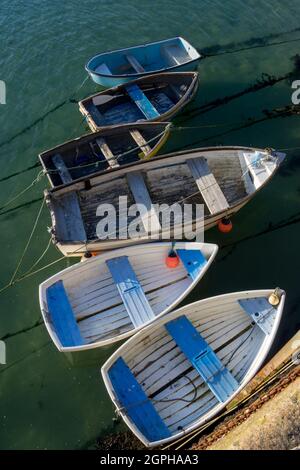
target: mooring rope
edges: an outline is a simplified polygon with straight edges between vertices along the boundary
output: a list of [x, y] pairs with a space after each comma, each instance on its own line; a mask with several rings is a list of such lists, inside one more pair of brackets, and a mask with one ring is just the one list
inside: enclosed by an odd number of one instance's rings
[[35, 231], [42, 212], [45, 203], [45, 199], [44, 197], [42, 203], [40, 207], [34, 223], [31, 232], [27, 241], [24, 249], [13, 274], [10, 281], [7, 285], [0, 289], [0, 293], [1, 293], [5, 290], [13, 285], [14, 285], [16, 276], [23, 261], [25, 254], [26, 254], [33, 236]]
[[[22, 190], [15, 196], [9, 200], [1, 207], [0, 206], [0, 211], [1, 211], [4, 209], [17, 199], [24, 194], [29, 190], [36, 184], [40, 181], [43, 175], [43, 171], [39, 172], [36, 178], [26, 187]], [[1, 216], [1, 212], [0, 213]]]

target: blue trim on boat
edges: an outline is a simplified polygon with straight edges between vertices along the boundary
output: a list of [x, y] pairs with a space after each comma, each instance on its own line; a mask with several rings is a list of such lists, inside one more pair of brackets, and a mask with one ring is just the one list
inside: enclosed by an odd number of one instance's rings
[[171, 436], [171, 433], [140, 385], [137, 381], [123, 358], [119, 357], [109, 370], [108, 373], [114, 392], [121, 406], [125, 408], [127, 415], [143, 435], [151, 442], [160, 440]]
[[48, 311], [54, 327], [54, 329], [63, 347], [76, 346], [81, 346], [85, 343], [81, 335], [68, 298], [62, 281], [60, 280], [49, 286], [46, 290], [46, 296]]
[[155, 318], [153, 311], [138, 279], [129, 261], [127, 256], [122, 256], [105, 261], [108, 267], [130, 318], [135, 327], [138, 327]]
[[192, 279], [195, 280], [199, 274], [203, 269], [207, 262], [206, 258], [204, 256], [200, 250], [195, 250], [177, 249], [176, 252], [181, 260], [186, 270]]
[[154, 119], [160, 116], [160, 115], [156, 109], [147, 97], [142, 91], [138, 85], [134, 84], [130, 84], [125, 86], [126, 90], [130, 97], [135, 103], [142, 112], [146, 118], [146, 119], [151, 120], [149, 119]]
[[181, 350], [206, 383], [217, 399], [221, 402], [227, 401], [238, 388], [239, 384], [230, 372], [222, 363], [215, 353], [186, 316], [181, 316], [165, 324], [166, 329]]

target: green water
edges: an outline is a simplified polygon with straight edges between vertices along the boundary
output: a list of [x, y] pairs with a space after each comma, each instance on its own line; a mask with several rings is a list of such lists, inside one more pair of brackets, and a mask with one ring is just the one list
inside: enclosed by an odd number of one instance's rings
[[[0, 105], [0, 178], [34, 164], [39, 152], [83, 133], [85, 129], [76, 105], [68, 101], [6, 145], [1, 144], [54, 108], [70, 98], [85, 78], [84, 64], [88, 58], [97, 52], [178, 35], [184, 36], [198, 48], [236, 43], [283, 32], [299, 27], [300, 5], [298, 0], [283, 1], [199, 0], [125, 0], [76, 0], [62, 1], [30, 0], [25, 2], [2, 0], [0, 8], [0, 78], [7, 84], [7, 105]], [[65, 260], [0, 294], [0, 337], [6, 337], [7, 364], [0, 367], [0, 449], [72, 449], [90, 447], [97, 436], [104, 434], [113, 428], [113, 409], [99, 374], [100, 366], [113, 351], [114, 347], [67, 357], [55, 350], [41, 321], [38, 300], [38, 286], [41, 281], [69, 264]], [[299, 212], [300, 190], [300, 169], [299, 150], [289, 151], [286, 163], [271, 183], [234, 218], [234, 230], [230, 235], [222, 236], [215, 230], [208, 232], [205, 239], [223, 245], [233, 242], [233, 247], [220, 250], [217, 261], [187, 301], [234, 290], [280, 286], [287, 291], [288, 299], [281, 328], [274, 346], [273, 352], [299, 328], [299, 277], [300, 255], [299, 245], [300, 225], [296, 224], [235, 244], [239, 241]], [[221, 136], [215, 137], [229, 128], [221, 125], [227, 122], [235, 126], [251, 117], [262, 118], [262, 110], [291, 105], [291, 88], [287, 80], [261, 91], [247, 94], [201, 116], [192, 110], [209, 101], [235, 93], [254, 83], [264, 72], [278, 77], [293, 69], [292, 57], [299, 52], [300, 41], [267, 48], [263, 48], [206, 59], [200, 64], [201, 82], [197, 98], [184, 115], [175, 121], [186, 126], [219, 125], [175, 132], [164, 149], [168, 152], [209, 137], [205, 144], [231, 144], [281, 148], [300, 147], [300, 116], [272, 120]], [[1, 285], [8, 282], [23, 251], [40, 205], [40, 201], [1, 215]], [[44, 250], [49, 239], [47, 228], [50, 224], [48, 213], [44, 210], [20, 272], [25, 272]], [[37, 169], [0, 183], [0, 206], [28, 185], [37, 174]], [[14, 204], [21, 204], [40, 197], [47, 183], [44, 179]], [[89, 79], [75, 96], [81, 98], [97, 89]], [[41, 265], [54, 260], [60, 256], [52, 245]], [[273, 38], [279, 41], [300, 37], [300, 31]]]

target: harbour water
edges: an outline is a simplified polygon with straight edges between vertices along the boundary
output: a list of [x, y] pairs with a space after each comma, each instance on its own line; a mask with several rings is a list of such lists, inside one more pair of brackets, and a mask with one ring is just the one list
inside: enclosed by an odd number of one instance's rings
[[[72, 0], [62, 1], [30, 0], [26, 2], [2, 0], [0, 7], [0, 80], [6, 83], [6, 104], [0, 104], [0, 176], [1, 258], [0, 283], [3, 287], [11, 278], [25, 247], [41, 204], [42, 190], [48, 186], [45, 176], [8, 207], [4, 205], [33, 181], [40, 169], [36, 168], [4, 181], [7, 175], [19, 172], [35, 163], [39, 152], [87, 132], [75, 101], [95, 92], [98, 87], [89, 80], [80, 87], [86, 77], [84, 65], [88, 58], [98, 52], [180, 35], [186, 38], [199, 49], [214, 54], [222, 50], [247, 49], [233, 54], [215, 55], [204, 59], [200, 65], [200, 86], [196, 100], [175, 121], [175, 125], [189, 128], [174, 130], [163, 151], [175, 151], [187, 146], [220, 145], [242, 145], [288, 149], [286, 161], [272, 182], [233, 219], [233, 232], [222, 236], [215, 228], [206, 234], [206, 241], [218, 243], [221, 248], [216, 262], [185, 303], [209, 296], [232, 291], [279, 286], [287, 291], [287, 303], [282, 324], [272, 352], [274, 352], [300, 328], [299, 264], [300, 203], [300, 115], [269, 119], [250, 126], [250, 120], [267, 117], [269, 111], [291, 105], [291, 79], [283, 79], [274, 85], [246, 93], [206, 112], [199, 107], [213, 100], [231, 96], [248, 88], [267, 76], [282, 77], [294, 71], [300, 44], [300, 6], [298, 0], [283, 2], [279, 0], [230, 0], [224, 3], [219, 0], [120, 0]], [[38, 302], [38, 286], [41, 281], [74, 261], [64, 260], [0, 293], [0, 337], [6, 344], [6, 364], [0, 364], [0, 449], [78, 449], [91, 447], [97, 437], [114, 430], [114, 412], [100, 376], [100, 367], [117, 346], [71, 356], [60, 354], [51, 342], [42, 322]], [[25, 273], [46, 249], [49, 239], [47, 228], [51, 222], [45, 207], [19, 273]], [[51, 245], [39, 266], [45, 266], [61, 256]], [[248, 48], [254, 46], [263, 46], [271, 42], [281, 43], [271, 47]], [[294, 74], [293, 79], [300, 79], [300, 70]]]

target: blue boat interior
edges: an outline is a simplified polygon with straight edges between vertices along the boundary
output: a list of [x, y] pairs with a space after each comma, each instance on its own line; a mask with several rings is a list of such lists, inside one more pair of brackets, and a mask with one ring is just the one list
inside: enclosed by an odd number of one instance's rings
[[153, 71], [166, 70], [170, 68], [178, 66], [199, 58], [198, 52], [185, 41], [178, 37], [157, 43], [147, 44], [143, 46], [138, 46], [126, 49], [100, 54], [92, 58], [87, 65], [88, 70], [93, 71], [99, 74], [108, 75], [132, 75], [141, 74]]
[[230, 398], [234, 392], [238, 389], [239, 385], [235, 378], [220, 360], [216, 354], [196, 329], [186, 316], [183, 315], [165, 324], [165, 328], [176, 343], [179, 348], [197, 371], [213, 393], [220, 402], [224, 402]]
[[54, 331], [55, 331], [60, 342], [63, 347], [78, 346], [82, 345], [85, 343], [82, 337], [66, 292], [62, 281], [60, 280], [48, 287], [46, 291], [46, 296], [49, 316], [52, 323]]
[[144, 391], [123, 359], [120, 356], [111, 367], [108, 372], [109, 377], [116, 397], [121, 408], [122, 407], [127, 415], [143, 435], [151, 442], [170, 437], [171, 433], [166, 425], [157, 412], [151, 401], [147, 396]]
[[[78, 178], [84, 177], [96, 172], [106, 170], [110, 167], [102, 148], [98, 145], [97, 138], [84, 138], [66, 144], [51, 151], [46, 152], [39, 157], [47, 171], [53, 185], [56, 186], [70, 182]], [[128, 130], [128, 131], [121, 134], [105, 135], [102, 139], [116, 158], [120, 165], [132, 163], [139, 161], [142, 154], [141, 149]], [[151, 141], [150, 146], [152, 148], [156, 145], [161, 137], [161, 133], [164, 128], [159, 124], [150, 128], [144, 127], [139, 129], [139, 133], [145, 142]]]
[[161, 83], [156, 81], [151, 84], [129, 84], [122, 87], [118, 93], [111, 93], [111, 99], [101, 104], [94, 104], [98, 102], [92, 98], [83, 101], [84, 107], [94, 122], [97, 127], [148, 120], [154, 120], [174, 107], [187, 91], [188, 85], [184, 83], [177, 82], [173, 84], [169, 83]]

